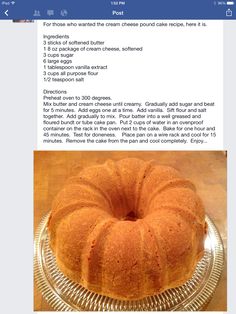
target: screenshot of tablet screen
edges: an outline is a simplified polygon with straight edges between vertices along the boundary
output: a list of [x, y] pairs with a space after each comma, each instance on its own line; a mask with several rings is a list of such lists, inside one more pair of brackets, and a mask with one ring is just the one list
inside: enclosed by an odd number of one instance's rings
[[[16, 305], [26, 313], [33, 311], [137, 311], [216, 311], [233, 313], [236, 308], [232, 293], [235, 289], [234, 275], [235, 251], [233, 247], [234, 228], [231, 224], [235, 217], [234, 209], [235, 202], [235, 141], [234, 137], [236, 52], [236, 1], [191, 0], [167, 1], [140, 0], [118, 1], [102, 0], [34, 1], [0, 1], [0, 50], [2, 177], [4, 183], [3, 204], [7, 221], [13, 220], [14, 235], [4, 242], [7, 252], [13, 244], [17, 251], [9, 254], [10, 262], [3, 259], [3, 267], [7, 270], [3, 280], [9, 284], [9, 269], [16, 253], [18, 268], [13, 270], [17, 292], [17, 304], [7, 305], [10, 294], [6, 297], [5, 312], [11, 312]], [[23, 282], [28, 299], [23, 298], [19, 282]], [[9, 225], [3, 225], [3, 235], [8, 231]]]

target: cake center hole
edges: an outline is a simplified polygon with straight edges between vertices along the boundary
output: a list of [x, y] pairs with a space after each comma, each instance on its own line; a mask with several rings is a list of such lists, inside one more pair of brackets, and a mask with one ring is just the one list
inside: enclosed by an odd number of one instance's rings
[[134, 212], [132, 211], [130, 211], [126, 216], [125, 218], [124, 216], [124, 220], [132, 221], [136, 221], [138, 218]]

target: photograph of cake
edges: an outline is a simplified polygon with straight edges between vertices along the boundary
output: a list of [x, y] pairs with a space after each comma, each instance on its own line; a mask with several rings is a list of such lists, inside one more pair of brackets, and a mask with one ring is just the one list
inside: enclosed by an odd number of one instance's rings
[[[35, 151], [35, 233], [37, 231], [35, 266], [35, 311], [55, 309], [56, 303], [60, 310], [68, 310], [65, 304], [50, 292], [50, 286], [59, 285], [65, 295], [70, 295], [70, 290], [79, 295], [72, 296], [75, 301], [73, 310], [104, 310], [96, 305], [95, 298], [102, 298], [104, 305], [110, 303], [110, 311], [119, 302], [119, 310], [126, 310], [129, 303], [129, 310], [150, 310], [154, 299], [156, 303], [154, 310], [181, 310], [182, 303], [189, 297], [189, 310], [226, 310], [226, 268], [224, 259], [226, 244], [226, 155], [221, 151], [213, 152], [136, 152], [104, 151], [93, 152]], [[52, 276], [51, 282], [46, 289], [42, 283], [44, 274], [41, 268], [40, 253], [45, 250], [44, 264], [48, 272], [44, 277]], [[200, 298], [198, 288], [209, 281], [209, 286]], [[171, 293], [179, 293], [179, 298], [170, 302]], [[87, 308], [81, 300], [81, 294], [87, 295]], [[54, 302], [45, 302], [45, 292]], [[217, 259], [217, 264], [212, 266], [211, 260]], [[143, 301], [151, 303], [142, 308]], [[47, 240], [45, 245], [40, 238], [44, 239], [46, 234]], [[167, 302], [172, 304], [165, 308]], [[55, 269], [50, 270], [52, 263]], [[57, 279], [53, 277], [56, 271]], [[196, 293], [196, 298], [191, 297]]]

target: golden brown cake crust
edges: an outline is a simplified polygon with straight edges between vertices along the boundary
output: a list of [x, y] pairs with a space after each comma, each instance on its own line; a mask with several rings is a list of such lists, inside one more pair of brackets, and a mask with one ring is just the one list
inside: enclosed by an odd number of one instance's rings
[[160, 293], [167, 289], [178, 286], [190, 279], [195, 269], [197, 263], [203, 255], [205, 230], [205, 212], [201, 201], [195, 191], [194, 185], [189, 181], [183, 178], [178, 171], [170, 167], [156, 165], [154, 161], [148, 162], [133, 158], [129, 158], [114, 162], [109, 160], [104, 164], [87, 168], [74, 177], [70, 179], [54, 200], [48, 226], [51, 247], [55, 255], [58, 266], [65, 275], [92, 291], [118, 299], [133, 300]]

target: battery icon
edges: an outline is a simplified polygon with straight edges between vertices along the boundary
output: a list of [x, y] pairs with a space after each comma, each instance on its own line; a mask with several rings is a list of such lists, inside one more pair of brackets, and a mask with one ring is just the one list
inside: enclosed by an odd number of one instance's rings
[[234, 5], [234, 1], [227, 1], [227, 5]]

